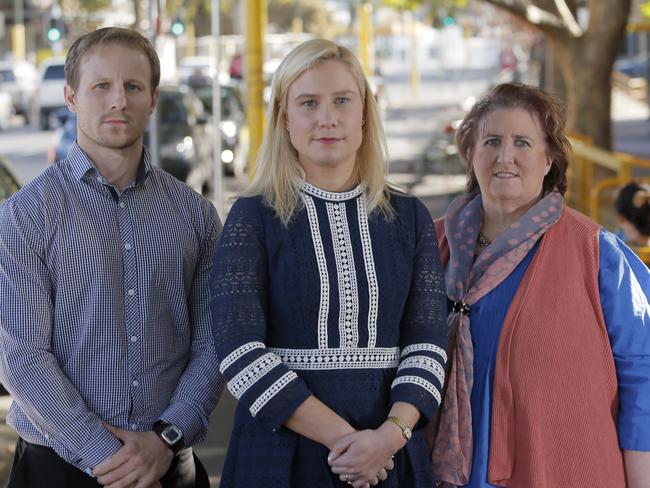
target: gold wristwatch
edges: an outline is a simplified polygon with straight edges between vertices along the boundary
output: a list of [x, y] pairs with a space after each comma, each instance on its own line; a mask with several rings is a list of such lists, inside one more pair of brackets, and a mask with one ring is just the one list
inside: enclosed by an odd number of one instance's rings
[[387, 421], [390, 422], [394, 423], [396, 425], [401, 429], [403, 438], [408, 442], [411, 439], [412, 435], [412, 429], [402, 422], [400, 418], [395, 416], [387, 417]]

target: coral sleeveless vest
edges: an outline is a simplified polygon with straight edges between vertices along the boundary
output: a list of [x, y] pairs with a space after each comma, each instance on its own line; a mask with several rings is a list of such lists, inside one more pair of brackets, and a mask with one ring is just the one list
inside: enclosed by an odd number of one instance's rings
[[[618, 388], [614, 361], [600, 302], [598, 282], [599, 260], [599, 226], [588, 218], [566, 207], [562, 217], [542, 238], [538, 250], [524, 276], [506, 316], [500, 336], [495, 366], [489, 459], [489, 482], [495, 485], [512, 488], [625, 488], [624, 464], [617, 436]], [[436, 224], [443, 263], [448, 263], [449, 253], [443, 223], [440, 219]]]

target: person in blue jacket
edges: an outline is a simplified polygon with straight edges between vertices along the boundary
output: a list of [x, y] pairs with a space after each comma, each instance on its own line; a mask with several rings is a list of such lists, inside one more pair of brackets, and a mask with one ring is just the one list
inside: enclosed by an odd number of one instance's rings
[[420, 429], [437, 412], [443, 383], [447, 341], [445, 289], [435, 233], [430, 215], [422, 203], [391, 188], [385, 180], [387, 152], [378, 108], [359, 62], [348, 49], [318, 38], [299, 45], [283, 61], [274, 76], [267, 131], [259, 154], [257, 172], [250, 186], [231, 209], [214, 257], [211, 290], [215, 345], [230, 392], [239, 400], [221, 483], [221, 487], [335, 487], [340, 486], [433, 487], [433, 479], [426, 444]]

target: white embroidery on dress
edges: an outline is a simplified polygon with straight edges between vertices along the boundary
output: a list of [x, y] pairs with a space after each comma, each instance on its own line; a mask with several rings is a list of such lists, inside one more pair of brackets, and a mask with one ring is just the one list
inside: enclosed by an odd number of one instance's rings
[[351, 239], [348, 224], [345, 204], [327, 202], [326, 204], [337, 271], [339, 298], [339, 331], [341, 348], [352, 348], [358, 346], [359, 338], [358, 322], [359, 306], [356, 272]]
[[232, 380], [228, 382], [228, 388], [233, 395], [238, 399], [253, 385], [271, 370], [282, 363], [279, 357], [271, 353], [267, 353], [257, 359], [239, 372]]
[[373, 369], [396, 368], [399, 364], [400, 347], [391, 348], [359, 348], [341, 349], [337, 348], [321, 349], [304, 349], [270, 348], [268, 350], [279, 356], [287, 367], [293, 370], [317, 370], [354, 369]]
[[368, 284], [369, 296], [368, 321], [368, 348], [376, 347], [377, 329], [378, 305], [379, 301], [379, 289], [376, 274], [371, 240], [369, 231], [368, 220], [365, 205], [365, 196], [361, 195], [357, 202], [358, 221], [361, 241]]
[[445, 373], [443, 367], [435, 360], [426, 356], [411, 356], [401, 362], [398, 369], [398, 374], [402, 369], [413, 368], [417, 368], [422, 369], [436, 376], [440, 383], [440, 385], [444, 385], [444, 381]]
[[276, 381], [260, 395], [257, 399], [251, 406], [249, 410], [253, 416], [256, 416], [259, 411], [277, 394], [290, 382], [298, 378], [297, 374], [292, 371], [289, 371]]
[[443, 360], [445, 364], [447, 361], [447, 356], [445, 351], [441, 348], [433, 344], [427, 343], [421, 343], [419, 344], [413, 344], [403, 349], [401, 354], [403, 358], [404, 357], [411, 353], [421, 351], [428, 351], [433, 352], [439, 355]]
[[441, 397], [440, 393], [435, 386], [431, 383], [417, 376], [399, 376], [392, 382], [391, 388], [401, 384], [413, 384], [418, 386], [424, 389], [430, 393], [437, 401], [439, 405], [441, 401]]
[[221, 373], [223, 374], [227, 368], [244, 355], [249, 352], [256, 349], [260, 348], [264, 348], [266, 346], [261, 342], [250, 342], [241, 346], [234, 351], [229, 354], [221, 363], [219, 368]]
[[304, 181], [303, 186], [303, 191], [311, 195], [319, 198], [325, 200], [337, 202], [348, 200], [353, 198], [363, 193], [364, 188], [362, 184], [347, 192], [332, 192], [320, 189]]
[[330, 290], [328, 270], [321, 237], [317, 213], [313, 199], [309, 196], [304, 194], [302, 196], [307, 212], [311, 233], [313, 245], [318, 267], [320, 280], [320, 300], [318, 320], [318, 348], [328, 348], [328, 334], [327, 327], [328, 323], [329, 301]]

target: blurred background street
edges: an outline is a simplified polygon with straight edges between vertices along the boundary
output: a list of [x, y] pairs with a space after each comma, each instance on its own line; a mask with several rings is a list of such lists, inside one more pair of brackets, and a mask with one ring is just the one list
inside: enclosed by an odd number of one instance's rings
[[[93, 28], [108, 25], [134, 26], [150, 36], [162, 60], [162, 98], [146, 139], [158, 165], [212, 199], [225, 221], [228, 209], [253, 172], [272, 75], [282, 57], [299, 42], [314, 37], [329, 37], [353, 49], [362, 61], [382, 111], [391, 161], [388, 179], [423, 200], [434, 218], [442, 216], [450, 200], [465, 188], [464, 166], [458, 157], [454, 139], [458, 122], [485, 89], [501, 81], [521, 81], [543, 87], [564, 99], [569, 107], [569, 128], [574, 149], [570, 172], [569, 204], [615, 231], [617, 223], [611, 209], [616, 189], [631, 178], [650, 178], [650, 112], [648, 108], [650, 48], [650, 1], [642, 0], [419, 0], [337, 0], [267, 1], [169, 0], [165, 2], [113, 0], [0, 0], [0, 202], [39, 175], [52, 161], [63, 158], [76, 137], [76, 120], [63, 105], [63, 70], [62, 57], [75, 37]], [[207, 441], [196, 449], [217, 487], [233, 419], [234, 401], [227, 391], [213, 414]], [[0, 395], [0, 486], [6, 482], [16, 436], [4, 421], [12, 397]], [[650, 261], [650, 249], [638, 248], [639, 256]], [[211, 14], [217, 7], [221, 15], [217, 22]]]

